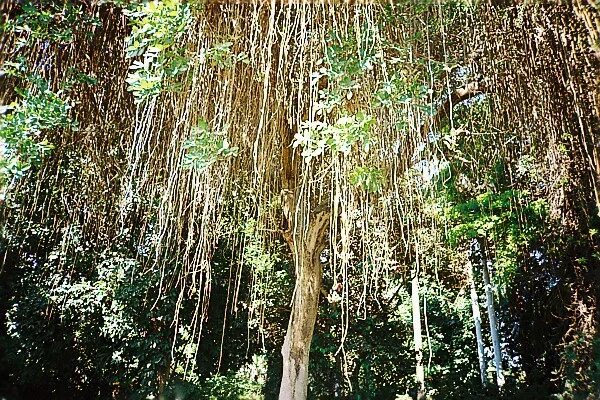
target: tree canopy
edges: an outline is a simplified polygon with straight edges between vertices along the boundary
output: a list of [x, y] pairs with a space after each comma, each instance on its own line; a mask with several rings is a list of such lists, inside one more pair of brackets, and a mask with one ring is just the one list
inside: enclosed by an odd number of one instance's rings
[[600, 342], [598, 338], [600, 167], [600, 7], [593, 1], [556, 2], [440, 0], [372, 2], [331, 2], [156, 0], [43, 1], [11, 0], [0, 5], [0, 257], [0, 395], [8, 399], [49, 398], [330, 399], [600, 399]]

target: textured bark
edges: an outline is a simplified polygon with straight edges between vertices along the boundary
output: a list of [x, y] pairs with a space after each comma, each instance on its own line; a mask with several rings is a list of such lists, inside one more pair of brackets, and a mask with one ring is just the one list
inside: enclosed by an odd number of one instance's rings
[[484, 348], [481, 324], [481, 317], [479, 307], [479, 301], [476, 289], [471, 263], [469, 262], [467, 266], [470, 286], [470, 291], [473, 319], [476, 333], [477, 349], [481, 381], [484, 386], [487, 382], [486, 375], [486, 363], [484, 353]]
[[[296, 279], [291, 312], [284, 343], [281, 351], [283, 359], [283, 369], [279, 395], [280, 400], [302, 400], [307, 398], [309, 352], [318, 311], [318, 305], [322, 279], [322, 268], [320, 256], [326, 244], [326, 238], [329, 225], [329, 207], [318, 206], [309, 214], [299, 206], [298, 182], [300, 169], [299, 160], [295, 157], [291, 146], [284, 146], [281, 155], [281, 177], [282, 183], [281, 200], [283, 216], [281, 230], [294, 258]], [[283, 132], [283, 143], [291, 143], [295, 134], [289, 126]]]
[[309, 221], [309, 227], [303, 238], [293, 242], [294, 254], [296, 258], [296, 281], [291, 313], [284, 344], [282, 348], [283, 364], [283, 372], [279, 395], [279, 400], [297, 400], [306, 399], [307, 395], [309, 355], [312, 338], [318, 310], [318, 306], [322, 277], [322, 267], [320, 259], [320, 255], [324, 248], [326, 232], [329, 225], [329, 210], [320, 210], [313, 213]]
[[581, 20], [584, 24], [588, 32], [589, 36], [590, 48], [595, 53], [596, 57], [600, 57], [600, 5], [596, 2], [592, 0], [574, 0], [573, 5], [574, 12]]
[[[325, 207], [318, 207], [308, 216], [301, 212], [297, 216], [298, 198], [297, 184], [299, 167], [290, 146], [284, 146], [282, 154], [282, 186], [281, 199], [283, 216], [282, 227], [282, 234], [288, 245], [294, 258], [296, 279], [291, 312], [287, 330], [282, 350], [283, 368], [279, 396], [279, 400], [304, 400], [307, 396], [309, 356], [313, 333], [318, 311], [318, 305], [322, 279], [322, 268], [320, 257], [326, 243], [326, 235], [329, 225], [329, 209]], [[290, 128], [284, 131], [284, 143], [291, 143], [294, 134]]]
[[503, 374], [502, 363], [502, 357], [498, 329], [498, 325], [494, 305], [492, 289], [487, 264], [484, 259], [482, 262], [482, 268], [486, 294], [487, 308], [490, 325], [494, 354], [494, 361], [496, 369], [496, 375], [498, 387], [501, 389], [505, 382]]

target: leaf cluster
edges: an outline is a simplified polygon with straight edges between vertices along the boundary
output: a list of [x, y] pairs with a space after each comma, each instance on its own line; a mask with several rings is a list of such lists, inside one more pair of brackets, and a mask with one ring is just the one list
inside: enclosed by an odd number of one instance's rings
[[230, 146], [225, 134], [227, 129], [218, 132], [212, 131], [206, 121], [200, 121], [198, 125], [192, 129], [192, 137], [184, 143], [185, 154], [183, 163], [186, 168], [194, 168], [201, 171], [204, 170], [214, 163], [232, 156], [236, 156], [239, 148]]
[[131, 35], [126, 39], [126, 58], [133, 58], [141, 56], [143, 60], [135, 60], [130, 67], [131, 71], [126, 80], [129, 85], [128, 90], [132, 92], [136, 102], [140, 103], [156, 96], [162, 92], [168, 79], [175, 77], [188, 69], [189, 61], [182, 48], [176, 46], [182, 38], [191, 24], [193, 19], [190, 8], [179, 0], [158, 1], [154, 0], [142, 4], [125, 11], [130, 20], [132, 27]]
[[343, 116], [337, 119], [334, 124], [329, 124], [319, 121], [307, 121], [302, 124], [302, 131], [296, 134], [292, 144], [294, 148], [300, 146], [304, 149], [301, 154], [308, 164], [314, 158], [324, 154], [327, 150], [342, 153], [345, 155], [349, 155], [354, 145], [359, 144], [362, 152], [368, 152], [376, 140], [371, 131], [372, 128], [375, 123], [375, 119], [372, 116], [359, 112], [355, 115]]
[[60, 128], [75, 128], [74, 122], [69, 116], [72, 105], [60, 97], [61, 93], [55, 93], [50, 90], [45, 82], [41, 81], [40, 86], [35, 90], [17, 90], [22, 100], [3, 106], [2, 114], [0, 114], [0, 174], [4, 181], [21, 176], [33, 166], [39, 165], [44, 155], [52, 149], [52, 145], [41, 137], [44, 131]]

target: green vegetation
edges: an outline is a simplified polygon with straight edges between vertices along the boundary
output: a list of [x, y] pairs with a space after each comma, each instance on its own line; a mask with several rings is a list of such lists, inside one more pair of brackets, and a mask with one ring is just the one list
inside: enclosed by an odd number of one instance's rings
[[334, 124], [328, 125], [318, 121], [312, 122], [306, 122], [302, 125], [303, 131], [295, 135], [293, 145], [294, 147], [301, 146], [303, 150], [301, 155], [305, 158], [306, 162], [310, 162], [311, 159], [325, 153], [326, 149], [334, 152], [338, 152], [348, 155], [356, 143], [360, 144], [361, 151], [368, 152], [374, 142], [375, 139], [371, 133], [371, 127], [376, 121], [371, 117], [359, 112], [356, 115], [340, 117]]
[[237, 155], [238, 148], [230, 146], [224, 132], [212, 132], [205, 121], [201, 121], [198, 126], [192, 129], [192, 138], [185, 142], [184, 146], [186, 153], [184, 160], [185, 167], [195, 168], [199, 170], [203, 170], [212, 164], [228, 157]]
[[185, 48], [179, 46], [186, 32], [191, 28], [192, 18], [190, 7], [178, 0], [170, 0], [166, 1], [153, 1], [145, 2], [125, 13], [132, 22], [132, 33], [127, 39], [127, 46], [126, 50], [127, 58], [141, 57], [141, 60], [134, 60], [130, 67], [131, 71], [127, 78], [128, 90], [132, 92], [137, 102], [142, 102], [159, 94], [169, 86], [169, 79], [176, 77], [188, 69], [189, 61], [186, 57]]
[[69, 115], [72, 105], [60, 98], [60, 94], [53, 93], [48, 87], [47, 83], [42, 80], [37, 80], [38, 87], [33, 90], [17, 90], [21, 100], [3, 107], [3, 112], [0, 116], [0, 188], [4, 188], [9, 182], [22, 176], [32, 167], [39, 166], [44, 156], [51, 151], [52, 145], [48, 140], [43, 138], [43, 133], [53, 129], [75, 127]]

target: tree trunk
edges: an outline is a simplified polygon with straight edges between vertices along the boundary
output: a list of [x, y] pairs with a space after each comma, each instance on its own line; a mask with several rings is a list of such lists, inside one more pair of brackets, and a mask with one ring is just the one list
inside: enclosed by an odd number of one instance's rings
[[[325, 211], [315, 212], [310, 220], [309, 227], [303, 238], [298, 240], [288, 241], [293, 250], [296, 261], [296, 281], [290, 318], [286, 335], [282, 349], [283, 363], [283, 371], [279, 395], [279, 400], [304, 400], [307, 396], [309, 353], [318, 310], [318, 304], [322, 278], [322, 267], [320, 259], [320, 255], [325, 245], [325, 238], [329, 220], [329, 212]], [[295, 244], [301, 241], [301, 247]]]
[[575, 0], [573, 4], [574, 12], [583, 22], [588, 32], [591, 50], [593, 50], [596, 57], [600, 57], [600, 13], [598, 3], [591, 0]]
[[158, 394], [157, 396], [159, 400], [164, 400], [166, 399], [165, 394], [164, 395], [166, 385], [169, 379], [171, 367], [170, 369], [170, 364], [168, 364], [165, 367], [160, 370], [159, 369], [158, 378]]
[[413, 329], [415, 349], [416, 367], [416, 379], [418, 386], [417, 400], [424, 400], [425, 398], [424, 369], [423, 362], [422, 341], [420, 307], [419, 294], [418, 269], [412, 279], [412, 292], [411, 296], [413, 316]]
[[479, 301], [474, 280], [471, 262], [468, 262], [467, 269], [468, 267], [468, 277], [470, 285], [470, 291], [472, 310], [476, 334], [477, 348], [481, 381], [483, 386], [487, 383], [486, 374], [486, 363], [484, 355], [484, 348], [481, 325], [481, 317], [479, 307]]
[[494, 361], [496, 369], [496, 375], [498, 387], [501, 389], [504, 384], [504, 379], [502, 365], [502, 357], [498, 332], [498, 325], [494, 305], [492, 287], [490, 281], [489, 273], [487, 263], [484, 258], [482, 261], [482, 268], [486, 294], [487, 307], [490, 325], [494, 354]]

